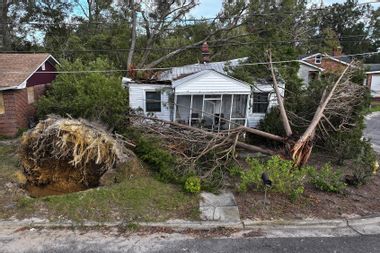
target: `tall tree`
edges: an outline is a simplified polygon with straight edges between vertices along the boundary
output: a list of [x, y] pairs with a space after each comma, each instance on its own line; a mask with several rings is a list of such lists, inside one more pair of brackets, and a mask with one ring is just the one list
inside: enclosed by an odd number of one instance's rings
[[372, 10], [370, 5], [359, 4], [357, 0], [348, 0], [343, 3], [336, 3], [328, 7], [311, 12], [310, 13], [310, 17], [311, 25], [314, 29], [314, 39], [319, 39], [321, 43], [314, 46], [314, 51], [320, 51], [325, 48], [326, 34], [323, 34], [327, 31], [334, 32], [339, 40], [344, 52], [348, 54], [352, 54], [371, 51], [374, 49], [371, 39], [370, 27], [371, 17], [371, 12]]

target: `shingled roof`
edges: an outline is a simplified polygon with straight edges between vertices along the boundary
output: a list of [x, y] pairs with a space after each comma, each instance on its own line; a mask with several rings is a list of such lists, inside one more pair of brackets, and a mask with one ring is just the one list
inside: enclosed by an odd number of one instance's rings
[[20, 85], [28, 79], [33, 73], [37, 71], [40, 66], [45, 62], [51, 58], [54, 62], [58, 63], [50, 54], [44, 53], [37, 53], [35, 54], [0, 54], [0, 89], [16, 87]]

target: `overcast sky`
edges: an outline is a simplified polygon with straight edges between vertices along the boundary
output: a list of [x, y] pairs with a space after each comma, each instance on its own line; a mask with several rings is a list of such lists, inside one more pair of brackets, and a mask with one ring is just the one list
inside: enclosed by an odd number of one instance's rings
[[[195, 8], [192, 12], [192, 14], [196, 17], [214, 17], [220, 10], [222, 6], [222, 0], [200, 0], [200, 5]], [[344, 0], [323, 0], [324, 5], [329, 5], [333, 3], [342, 3], [346, 1]], [[359, 3], [372, 2], [375, 0], [359, 0]], [[322, 0], [311, 0], [310, 3], [316, 3], [320, 4]], [[377, 7], [380, 7], [380, 4], [376, 4], [373, 6]]]

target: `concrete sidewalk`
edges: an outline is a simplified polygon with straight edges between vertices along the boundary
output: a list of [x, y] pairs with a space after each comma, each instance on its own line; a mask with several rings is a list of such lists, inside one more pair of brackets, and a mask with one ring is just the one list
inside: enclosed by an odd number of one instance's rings
[[[199, 230], [208, 230], [218, 228], [224, 228], [235, 229], [237, 234], [243, 234], [253, 230], [258, 237], [278, 238], [276, 237], [332, 237], [347, 236], [370, 235], [380, 234], [380, 216], [358, 218], [326, 220], [319, 219], [299, 220], [285, 220], [263, 221], [244, 220], [239, 222], [202, 221], [169, 220], [165, 222], [146, 222], [134, 223], [140, 226], [151, 227], [164, 227], [173, 229], [175, 231], [182, 231], [186, 229]], [[73, 228], [77, 227], [81, 228], [86, 227], [95, 229], [102, 226], [111, 227], [128, 226], [128, 223], [107, 223], [89, 222], [77, 223], [68, 221], [64, 222], [50, 222], [46, 220], [34, 219], [24, 220], [0, 221], [0, 231], [11, 230], [16, 230], [21, 227], [36, 228]]]

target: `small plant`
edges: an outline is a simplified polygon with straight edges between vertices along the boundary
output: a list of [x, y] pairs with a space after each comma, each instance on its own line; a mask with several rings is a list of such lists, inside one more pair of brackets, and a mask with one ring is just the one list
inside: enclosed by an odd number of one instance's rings
[[200, 192], [201, 188], [201, 182], [200, 178], [195, 176], [190, 176], [192, 177], [188, 177], [185, 182], [185, 186], [184, 187], [187, 192], [192, 193], [196, 193]]
[[334, 171], [330, 164], [325, 164], [318, 172], [313, 166], [308, 169], [310, 177], [310, 182], [318, 189], [322, 191], [338, 193], [340, 193], [346, 188], [346, 184], [342, 181], [342, 175], [339, 171]]

